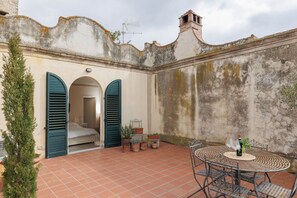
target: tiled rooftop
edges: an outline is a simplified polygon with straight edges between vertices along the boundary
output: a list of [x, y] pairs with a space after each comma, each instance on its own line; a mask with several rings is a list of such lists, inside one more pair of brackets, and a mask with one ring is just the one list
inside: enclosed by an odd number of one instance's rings
[[[38, 198], [74, 197], [130, 197], [144, 197], [142, 198], [163, 197], [173, 198], [176, 197], [186, 197], [196, 190], [197, 185], [193, 178], [189, 153], [189, 149], [161, 142], [160, 149], [148, 149], [145, 151], [133, 152], [129, 151], [127, 147], [123, 154], [121, 147], [104, 149], [69, 155], [55, 158], [42, 160], [38, 178]], [[272, 176], [273, 181], [290, 188], [294, 177], [294, 175], [284, 172]], [[192, 197], [205, 197], [202, 192]]]

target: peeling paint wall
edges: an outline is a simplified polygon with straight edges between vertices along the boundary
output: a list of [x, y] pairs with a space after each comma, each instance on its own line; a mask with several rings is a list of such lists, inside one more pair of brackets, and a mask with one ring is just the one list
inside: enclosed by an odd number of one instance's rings
[[292, 44], [280, 46], [238, 56], [233, 56], [229, 58], [224, 58], [213, 61], [206, 61], [202, 63], [193, 63], [187, 67], [169, 70], [161, 71], [155, 74], [157, 80], [156, 97], [158, 100], [158, 110], [154, 114], [158, 116], [162, 123], [157, 123], [154, 130], [166, 133], [224, 143], [227, 135], [241, 131], [246, 135], [258, 141], [269, 145], [271, 150], [287, 153], [296, 152], [297, 148], [297, 114], [292, 112], [287, 109], [286, 105], [281, 103], [279, 92], [281, 86], [287, 82], [288, 76], [293, 74], [297, 75], [297, 43]]

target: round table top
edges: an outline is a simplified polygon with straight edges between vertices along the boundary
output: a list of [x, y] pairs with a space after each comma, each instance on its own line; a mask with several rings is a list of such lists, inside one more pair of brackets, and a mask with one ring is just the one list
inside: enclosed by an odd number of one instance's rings
[[237, 163], [239, 164], [239, 169], [243, 171], [256, 172], [275, 172], [285, 170], [290, 167], [290, 161], [285, 158], [273, 153], [257, 149], [246, 149], [246, 153], [250, 154], [256, 157], [256, 159], [247, 161], [241, 160], [231, 159], [223, 155], [226, 152], [236, 152], [233, 150], [225, 146], [208, 146], [195, 151], [195, 155], [200, 159], [204, 161], [206, 157], [206, 159], [211, 161], [220, 163], [236, 167]]

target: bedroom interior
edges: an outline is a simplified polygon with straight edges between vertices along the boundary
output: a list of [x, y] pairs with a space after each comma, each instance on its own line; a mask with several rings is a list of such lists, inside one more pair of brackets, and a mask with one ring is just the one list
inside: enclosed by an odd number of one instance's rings
[[100, 88], [98, 82], [90, 77], [81, 77], [73, 82], [70, 88], [69, 93], [69, 116], [68, 139], [68, 143], [69, 153], [74, 153], [88, 150], [97, 149], [99, 148], [100, 126], [100, 115], [101, 111], [100, 104], [100, 97], [102, 96], [100, 92]]

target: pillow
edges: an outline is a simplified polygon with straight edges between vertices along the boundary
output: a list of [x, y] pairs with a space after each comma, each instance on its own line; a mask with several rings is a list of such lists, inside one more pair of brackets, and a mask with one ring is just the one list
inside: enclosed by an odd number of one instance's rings
[[69, 122], [69, 127], [73, 128], [77, 128], [81, 126], [80, 125], [74, 122]]

